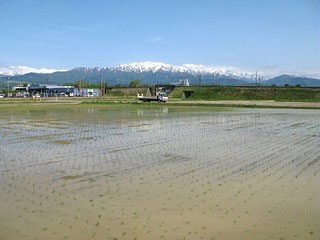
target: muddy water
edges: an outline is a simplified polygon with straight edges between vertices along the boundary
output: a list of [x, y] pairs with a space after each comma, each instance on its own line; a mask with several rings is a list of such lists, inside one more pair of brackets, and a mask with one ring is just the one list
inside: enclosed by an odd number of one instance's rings
[[226, 109], [182, 107], [98, 106], [38, 107], [0, 109], [0, 240], [23, 239], [37, 240], [64, 239], [101, 239], [105, 240], [124, 239], [191, 239], [320, 239], [320, 111], [308, 110]]

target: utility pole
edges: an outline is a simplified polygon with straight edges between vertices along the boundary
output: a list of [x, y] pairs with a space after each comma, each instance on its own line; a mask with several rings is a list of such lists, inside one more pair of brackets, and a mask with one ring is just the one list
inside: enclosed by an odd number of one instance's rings
[[255, 79], [256, 81], [255, 85], [258, 86], [258, 76], [257, 78], [258, 74], [257, 76], [257, 70], [255, 74]]
[[101, 96], [102, 98], [105, 94], [105, 81], [103, 77], [101, 75], [101, 81], [100, 86], [101, 92]]
[[7, 89], [8, 93], [7, 91], [7, 97], [9, 97], [9, 82], [10, 78], [8, 76], [8, 91]]
[[105, 97], [106, 91], [106, 81], [104, 80], [103, 87], [104, 91], [103, 92]]
[[101, 98], [103, 96], [102, 87], [102, 77], [101, 75], [100, 82], [100, 88]]
[[202, 74], [198, 75], [199, 79], [199, 86], [201, 86], [201, 79], [202, 75], [200, 75]]

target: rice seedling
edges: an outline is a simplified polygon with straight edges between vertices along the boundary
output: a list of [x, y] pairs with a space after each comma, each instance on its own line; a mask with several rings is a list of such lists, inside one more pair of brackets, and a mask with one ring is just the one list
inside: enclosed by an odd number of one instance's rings
[[[0, 227], [6, 226], [5, 219], [10, 217], [8, 209], [16, 208], [16, 228], [21, 230], [23, 225], [31, 229], [32, 223], [29, 219], [50, 230], [39, 227], [29, 232], [25, 239], [75, 238], [81, 232], [84, 239], [97, 238], [110, 235], [128, 239], [179, 239], [229, 239], [222, 230], [236, 228], [243, 239], [255, 239], [253, 232], [263, 232], [266, 223], [270, 236], [280, 236], [286, 238], [316, 239], [319, 233], [311, 220], [317, 218], [317, 185], [320, 169], [318, 165], [320, 153], [317, 137], [311, 136], [319, 136], [319, 113], [311, 110], [279, 110], [241, 109], [234, 111], [183, 110], [169, 106], [166, 116], [156, 109], [104, 107], [87, 107], [63, 110], [49, 110], [47, 115], [35, 115], [10, 113], [10, 119], [0, 116], [0, 152], [0, 196], [1, 206]], [[18, 133], [11, 133], [1, 127], [9, 122]], [[272, 224], [272, 219], [279, 219], [278, 223]], [[47, 122], [40, 118], [50, 116]], [[11, 238], [17, 238], [13, 231]], [[56, 235], [49, 229], [55, 229]], [[294, 212], [293, 208], [302, 210]], [[88, 111], [96, 113], [90, 115]]]

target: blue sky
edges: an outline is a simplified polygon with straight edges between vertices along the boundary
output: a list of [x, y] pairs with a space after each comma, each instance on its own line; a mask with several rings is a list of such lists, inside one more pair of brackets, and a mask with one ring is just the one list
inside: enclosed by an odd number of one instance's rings
[[0, 0], [0, 67], [21, 65], [36, 68], [70, 69], [79, 66], [96, 66], [105, 67], [138, 61], [159, 61], [175, 65], [179, 65], [187, 63], [236, 67], [247, 70], [256, 70], [282, 73], [287, 72], [300, 72], [311, 76], [320, 75], [320, 0], [177, 0], [93, 0], [89, 1], [73, 0]]

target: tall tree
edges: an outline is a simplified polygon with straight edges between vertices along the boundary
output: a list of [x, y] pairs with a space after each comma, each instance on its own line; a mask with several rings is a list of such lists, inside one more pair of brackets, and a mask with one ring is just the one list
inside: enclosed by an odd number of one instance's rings
[[137, 88], [141, 83], [141, 81], [139, 80], [132, 80], [130, 83], [129, 87], [132, 87]]

